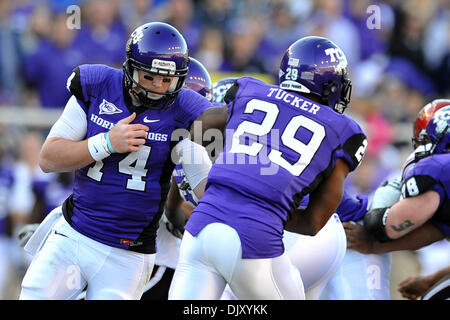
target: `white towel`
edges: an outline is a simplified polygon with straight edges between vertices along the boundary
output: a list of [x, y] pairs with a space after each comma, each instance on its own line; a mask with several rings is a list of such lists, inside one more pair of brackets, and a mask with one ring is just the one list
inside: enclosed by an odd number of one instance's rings
[[54, 225], [62, 215], [62, 207], [60, 206], [51, 211], [40, 224], [34, 233], [30, 238], [24, 247], [25, 251], [33, 256], [40, 250], [48, 237], [53, 228]]

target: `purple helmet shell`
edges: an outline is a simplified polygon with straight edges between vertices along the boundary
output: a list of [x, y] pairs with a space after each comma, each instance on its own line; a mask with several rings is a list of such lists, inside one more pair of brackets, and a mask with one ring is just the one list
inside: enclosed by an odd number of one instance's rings
[[[171, 105], [175, 100], [178, 93], [183, 86], [188, 70], [189, 61], [188, 54], [188, 48], [185, 40], [178, 30], [168, 24], [159, 22], [152, 22], [140, 26], [133, 31], [126, 45], [126, 60], [123, 66], [125, 74], [125, 84], [127, 88], [139, 102], [147, 107], [158, 109], [165, 108]], [[140, 85], [134, 71], [141, 70], [151, 74], [161, 75], [167, 77], [175, 77], [176, 81], [174, 87], [169, 89], [166, 93], [162, 94], [163, 98], [155, 100], [148, 97], [148, 93], [162, 93], [152, 91]], [[136, 86], [140, 89], [139, 93], [131, 89]]]
[[197, 60], [191, 57], [190, 58], [189, 71], [186, 78], [185, 82], [185, 86], [197, 92], [208, 99], [210, 101], [212, 101], [213, 95], [212, 96], [213, 89], [211, 77], [205, 67]]
[[434, 154], [448, 153], [450, 151], [448, 147], [450, 146], [450, 106], [446, 106], [438, 110], [433, 116], [427, 125], [426, 132], [430, 139], [432, 143], [431, 153]]
[[312, 94], [320, 98], [323, 104], [327, 105], [338, 113], [343, 113], [350, 100], [352, 87], [351, 82], [348, 77], [348, 64], [345, 55], [338, 46], [326, 38], [313, 36], [309, 36], [300, 39], [293, 43], [286, 51], [281, 61], [279, 73], [279, 84], [282, 89], [294, 91], [302, 93]]
[[214, 94], [213, 102], [220, 103], [224, 103], [224, 99], [225, 95], [228, 90], [234, 83], [238, 78], [236, 77], [228, 77], [220, 80], [213, 85], [213, 96]]

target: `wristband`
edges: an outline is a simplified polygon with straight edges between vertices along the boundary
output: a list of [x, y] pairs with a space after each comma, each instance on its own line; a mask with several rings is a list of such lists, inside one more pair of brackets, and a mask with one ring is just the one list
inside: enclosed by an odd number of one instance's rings
[[94, 160], [99, 161], [107, 157], [111, 154], [106, 146], [106, 149], [105, 146], [105, 133], [101, 133], [96, 135], [89, 138], [88, 139], [88, 149], [91, 155]]
[[105, 136], [107, 144], [107, 147], [110, 153], [115, 153], [115, 152], [110, 141], [109, 136], [109, 131], [108, 131]]

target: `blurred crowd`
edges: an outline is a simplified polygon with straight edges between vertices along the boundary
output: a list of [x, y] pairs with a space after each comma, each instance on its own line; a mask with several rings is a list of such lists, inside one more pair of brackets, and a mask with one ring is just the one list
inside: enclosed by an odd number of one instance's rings
[[[280, 58], [289, 44], [306, 35], [325, 36], [341, 47], [349, 61], [353, 89], [351, 106], [347, 112], [359, 122], [369, 138], [369, 146], [364, 160], [359, 169], [348, 178], [348, 186], [353, 193], [370, 193], [388, 176], [397, 174], [407, 154], [411, 152], [412, 123], [420, 109], [428, 102], [437, 98], [450, 98], [450, 0], [388, 0], [384, 1], [362, 0], [91, 0], [0, 0], [0, 109], [14, 107], [19, 111], [23, 107], [62, 110], [70, 95], [65, 86], [73, 67], [86, 63], [92, 64], [99, 63], [121, 68], [125, 58], [125, 44], [132, 30], [143, 23], [154, 21], [163, 21], [175, 26], [183, 35], [188, 43], [190, 54], [204, 64], [215, 81], [228, 72], [239, 75], [261, 75], [276, 83]], [[20, 277], [28, 262], [26, 256], [21, 254], [13, 235], [24, 223], [39, 222], [54, 207], [61, 203], [70, 192], [71, 174], [43, 174], [37, 165], [38, 153], [47, 129], [0, 124], [0, 246], [0, 299], [4, 297], [11, 265]]]

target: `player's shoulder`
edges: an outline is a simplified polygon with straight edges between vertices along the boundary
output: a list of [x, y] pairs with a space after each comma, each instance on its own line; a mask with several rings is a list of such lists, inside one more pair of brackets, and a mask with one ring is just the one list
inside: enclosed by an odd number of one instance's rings
[[73, 70], [67, 81], [67, 89], [81, 101], [88, 101], [90, 95], [96, 95], [96, 93], [101, 91], [103, 87], [109, 85], [111, 81], [122, 79], [123, 75], [123, 71], [122, 70], [105, 65], [99, 64], [84, 64], [76, 67]]
[[279, 86], [270, 85], [263, 81], [252, 77], [242, 77], [237, 79], [234, 83], [228, 90], [225, 95], [224, 100], [227, 103], [234, 100], [237, 97], [257, 96], [265, 91], [264, 88], [275, 87]]
[[191, 89], [187, 88], [181, 88], [177, 96], [175, 105], [176, 104], [180, 108], [184, 108], [191, 109], [193, 104], [194, 105], [198, 105], [199, 104], [204, 105], [208, 107], [212, 106], [212, 104], [208, 99], [197, 92]]
[[116, 76], [122, 76], [123, 72], [122, 70], [105, 65], [99, 64], [83, 64], [75, 68], [74, 71], [78, 70], [80, 76], [84, 82], [89, 83], [94, 83]]
[[407, 176], [408, 177], [414, 175], [427, 175], [439, 177], [442, 170], [450, 165], [450, 154], [440, 154], [436, 155], [432, 155], [424, 158], [420, 160], [416, 163], [414, 167]]
[[360, 133], [365, 134], [362, 128], [358, 122], [354, 119], [348, 115], [338, 113], [333, 110], [333, 114], [334, 114], [336, 118], [335, 118], [337, 122], [334, 123], [335, 126], [340, 127], [352, 133]]
[[440, 155], [435, 155], [429, 156], [418, 161], [405, 175], [402, 190], [403, 196], [406, 197], [414, 196], [441, 185], [445, 188], [447, 184], [447, 176], [445, 172], [446, 165], [450, 165], [450, 154], [442, 154]]

